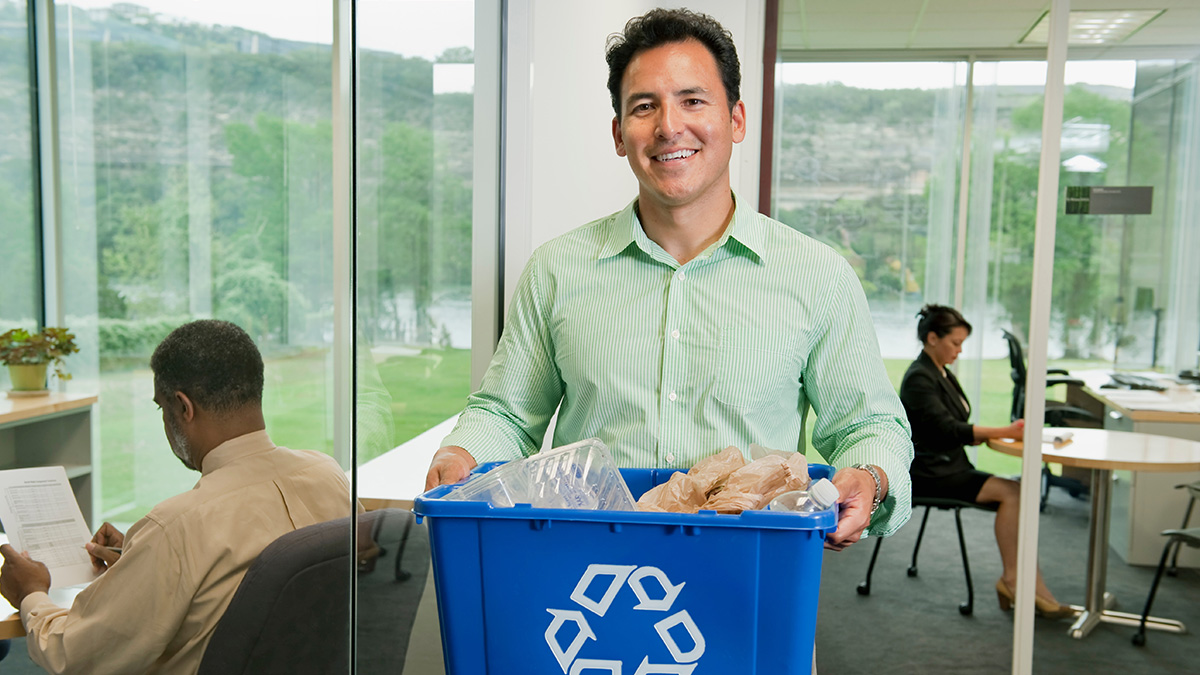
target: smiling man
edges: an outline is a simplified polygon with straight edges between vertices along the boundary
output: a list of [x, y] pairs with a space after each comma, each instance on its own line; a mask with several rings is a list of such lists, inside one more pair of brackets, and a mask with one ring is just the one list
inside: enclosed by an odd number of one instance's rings
[[622, 466], [684, 468], [729, 445], [804, 450], [803, 420], [810, 406], [816, 413], [812, 445], [839, 470], [834, 481], [842, 495], [839, 527], [825, 545], [838, 550], [858, 540], [869, 523], [871, 534], [890, 535], [910, 514], [908, 469], [913, 454], [905, 415], [884, 369], [861, 285], [848, 263], [832, 249], [760, 214], [731, 192], [729, 167], [733, 146], [745, 137], [747, 114], [739, 93], [740, 67], [731, 35], [712, 18], [685, 10], [655, 10], [633, 19], [608, 45], [609, 87], [615, 114], [611, 127], [617, 154], [626, 158], [639, 183], [638, 197], [622, 211], [565, 234], [535, 251], [520, 280], [497, 351], [482, 384], [431, 463], [427, 486], [460, 481], [478, 461], [511, 460], [537, 451], [552, 417], [558, 409], [554, 446], [599, 436]]

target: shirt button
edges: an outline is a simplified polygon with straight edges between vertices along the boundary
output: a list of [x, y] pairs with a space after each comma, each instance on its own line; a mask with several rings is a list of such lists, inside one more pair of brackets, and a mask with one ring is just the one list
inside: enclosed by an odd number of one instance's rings
[[673, 391], [669, 393], [668, 397], [671, 402], [676, 401], [678, 397], [676, 393], [676, 392]]
[[686, 273], [682, 271], [680, 271], [676, 277], [680, 280], [685, 280], [686, 278]]
[[667, 463], [669, 464], [673, 464], [675, 460], [675, 459], [672, 453], [668, 453], [665, 458]]
[[680, 338], [680, 331], [676, 329], [671, 332], [671, 337], [677, 340]]

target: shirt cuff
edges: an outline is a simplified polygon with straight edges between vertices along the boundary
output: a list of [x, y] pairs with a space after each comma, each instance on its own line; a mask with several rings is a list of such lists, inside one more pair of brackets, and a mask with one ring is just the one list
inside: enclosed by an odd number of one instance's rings
[[19, 610], [23, 625], [28, 625], [29, 615], [47, 605], [54, 609], [62, 609], [55, 605], [46, 592], [37, 591], [27, 595], [22, 601]]
[[459, 425], [443, 440], [442, 446], [456, 446], [464, 448], [479, 464], [501, 461], [509, 461], [523, 458], [522, 445], [519, 440], [512, 438], [497, 429], [464, 424], [460, 421]]

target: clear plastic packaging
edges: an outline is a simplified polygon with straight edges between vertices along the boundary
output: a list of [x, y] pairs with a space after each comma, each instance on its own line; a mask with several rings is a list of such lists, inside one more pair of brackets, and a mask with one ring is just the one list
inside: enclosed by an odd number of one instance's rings
[[635, 501], [604, 443], [593, 438], [539, 453], [524, 459], [506, 463], [473, 478], [469, 482], [446, 495], [445, 500], [483, 501], [498, 507], [511, 507], [517, 504], [527, 504], [539, 508], [636, 511]]
[[800, 513], [811, 513], [829, 509], [836, 503], [840, 495], [836, 487], [828, 479], [822, 478], [811, 484], [807, 490], [796, 490], [784, 493], [778, 496], [771, 501], [767, 509], [773, 511], [788, 511]]

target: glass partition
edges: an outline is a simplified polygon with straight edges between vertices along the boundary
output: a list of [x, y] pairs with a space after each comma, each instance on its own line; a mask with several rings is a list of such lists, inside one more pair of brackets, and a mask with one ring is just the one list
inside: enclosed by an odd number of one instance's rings
[[[0, 0], [0, 85], [7, 93], [0, 98], [0, 186], [0, 239], [4, 244], [3, 263], [4, 281], [0, 286], [0, 333], [18, 327], [33, 329], [41, 323], [40, 239], [37, 228], [39, 221], [35, 216], [38, 165], [33, 134], [30, 78], [31, 48], [29, 37], [28, 4], [25, 0]], [[7, 388], [7, 369], [0, 369], [0, 387]]]

